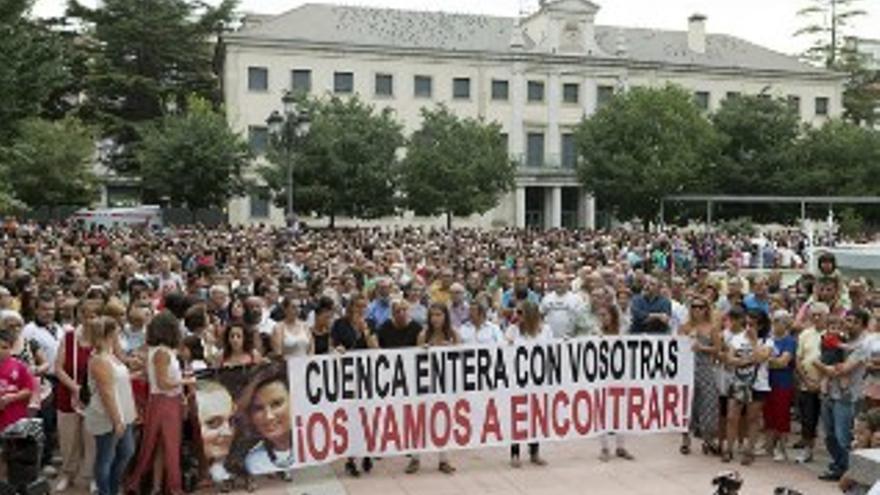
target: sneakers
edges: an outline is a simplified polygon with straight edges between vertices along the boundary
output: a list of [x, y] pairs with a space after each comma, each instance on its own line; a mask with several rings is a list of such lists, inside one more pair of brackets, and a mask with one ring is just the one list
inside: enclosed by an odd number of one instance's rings
[[445, 474], [452, 474], [457, 470], [448, 462], [440, 462], [438, 466], [439, 471]]
[[622, 459], [631, 461], [635, 459], [633, 455], [627, 450], [624, 448], [618, 448], [615, 453], [617, 457]]
[[805, 448], [800, 455], [796, 459], [796, 463], [803, 464], [807, 463], [812, 462], [813, 456], [812, 449]]
[[99, 493], [97, 485], [95, 481], [91, 481], [89, 487], [89, 491], [90, 495], [96, 495]]
[[58, 474], [58, 470], [53, 466], [50, 464], [43, 467], [41, 472], [43, 476], [50, 478], [54, 477]]
[[775, 451], [773, 455], [773, 461], [779, 463], [788, 461], [788, 455], [786, 450], [784, 446], [779, 446]]
[[543, 459], [543, 458], [536, 454], [531, 456], [530, 457], [530, 461], [533, 465], [540, 466], [542, 467], [547, 465], [547, 461]]
[[69, 477], [66, 475], [61, 475], [58, 480], [55, 486], [55, 492], [63, 492], [67, 490], [71, 485]]

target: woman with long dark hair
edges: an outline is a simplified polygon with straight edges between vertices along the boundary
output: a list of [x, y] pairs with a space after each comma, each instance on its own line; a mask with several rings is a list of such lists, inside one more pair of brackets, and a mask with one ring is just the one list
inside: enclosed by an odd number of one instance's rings
[[223, 335], [223, 348], [221, 360], [221, 367], [239, 366], [255, 364], [260, 361], [261, 357], [259, 352], [256, 348], [254, 331], [247, 326], [233, 325], [226, 330]]
[[[440, 303], [432, 303], [428, 310], [426, 328], [418, 335], [417, 345], [426, 348], [452, 346], [460, 343], [460, 338], [452, 326], [448, 306]], [[438, 456], [439, 460], [438, 469], [442, 472], [448, 474], [454, 473], [455, 469], [451, 464], [445, 452], [439, 452]], [[420, 459], [418, 455], [411, 455], [409, 464], [406, 469], [406, 474], [415, 474], [420, 468]]]

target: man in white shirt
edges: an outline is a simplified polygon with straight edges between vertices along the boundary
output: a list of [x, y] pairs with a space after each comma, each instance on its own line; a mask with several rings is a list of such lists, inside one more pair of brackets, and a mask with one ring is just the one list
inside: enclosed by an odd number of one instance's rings
[[546, 324], [550, 327], [553, 337], [558, 339], [574, 336], [576, 323], [581, 312], [586, 311], [586, 307], [579, 296], [574, 292], [567, 290], [566, 278], [564, 274], [556, 272], [551, 280], [553, 292], [546, 293], [540, 304], [540, 310]]
[[29, 323], [23, 328], [22, 333], [23, 338], [27, 341], [35, 341], [43, 353], [49, 362], [49, 373], [54, 375], [54, 364], [59, 347], [62, 334], [61, 327], [54, 321], [55, 313], [55, 300], [50, 294], [40, 296], [36, 312], [36, 317], [35, 321]]
[[481, 297], [470, 303], [470, 321], [464, 324], [459, 330], [460, 337], [463, 344], [481, 344], [500, 343], [504, 339], [503, 334], [498, 326], [487, 319], [489, 308], [488, 301]]

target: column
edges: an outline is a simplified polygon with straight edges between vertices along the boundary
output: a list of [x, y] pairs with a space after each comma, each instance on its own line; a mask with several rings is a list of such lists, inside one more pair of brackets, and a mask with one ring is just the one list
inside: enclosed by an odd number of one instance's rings
[[549, 228], [561, 228], [562, 224], [562, 190], [560, 186], [555, 186], [550, 189], [550, 209]]
[[510, 151], [511, 157], [519, 163], [522, 163], [525, 153], [525, 143], [524, 120], [526, 91], [525, 68], [523, 62], [515, 62], [513, 66], [513, 76], [511, 92], [511, 99], [512, 111], [509, 131]]
[[596, 230], [596, 205], [595, 196], [590, 192], [586, 192], [584, 196], [584, 212], [585, 222], [584, 227], [588, 230]]
[[515, 192], [515, 196], [514, 200], [515, 204], [515, 226], [518, 228], [525, 228], [526, 224], [526, 189], [522, 186], [517, 186]]
[[589, 76], [584, 81], [582, 88], [582, 105], [586, 116], [589, 117], [593, 115], [596, 111], [597, 95], [597, 84], [595, 79]]
[[550, 74], [548, 81], [548, 89], [547, 93], [548, 103], [547, 149], [545, 151], [545, 162], [555, 167], [561, 167], [561, 147], [560, 124], [561, 90], [561, 80], [559, 71], [555, 69]]

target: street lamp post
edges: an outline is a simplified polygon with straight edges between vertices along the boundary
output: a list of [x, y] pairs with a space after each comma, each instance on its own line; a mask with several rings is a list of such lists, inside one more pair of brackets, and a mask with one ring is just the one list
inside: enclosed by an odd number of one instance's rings
[[282, 98], [283, 112], [273, 111], [266, 121], [270, 133], [282, 152], [287, 176], [286, 199], [286, 215], [289, 222], [294, 216], [293, 179], [293, 155], [296, 144], [307, 135], [310, 129], [311, 117], [307, 109], [297, 107], [296, 97], [288, 90]]

